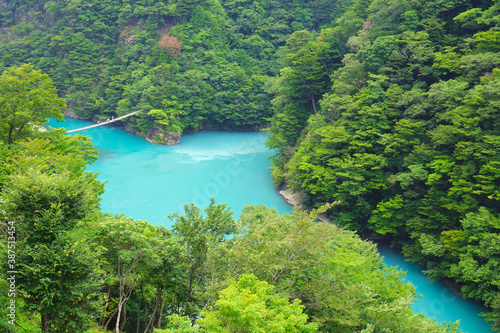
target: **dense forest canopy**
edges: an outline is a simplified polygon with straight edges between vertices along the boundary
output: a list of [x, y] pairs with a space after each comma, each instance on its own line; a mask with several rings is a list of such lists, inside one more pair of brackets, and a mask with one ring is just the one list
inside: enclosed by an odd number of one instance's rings
[[308, 3], [278, 1], [232, 2], [220, 3], [215, 0], [187, 1], [135, 1], [108, 0], [104, 1], [0, 1], [0, 69], [29, 62], [51, 77], [55, 85], [68, 104], [69, 113], [87, 119], [104, 119], [138, 110], [145, 111], [138, 117], [128, 121], [127, 128], [144, 136], [154, 127], [170, 132], [179, 133], [207, 128], [242, 130], [265, 127], [272, 114], [270, 103], [272, 96], [269, 79], [278, 75], [281, 67], [277, 51], [294, 31], [308, 30], [317, 31], [341, 13], [347, 2], [330, 3], [320, 0]]
[[[329, 84], [320, 87], [322, 77], [318, 76], [308, 85], [318, 84], [309, 96], [320, 96], [319, 109], [307, 101], [307, 90], [293, 79], [299, 68], [296, 62], [281, 70], [277, 92], [272, 102], [274, 107], [269, 145], [278, 149], [273, 172], [277, 184], [301, 196], [304, 207], [318, 207], [327, 202], [341, 202], [328, 211], [328, 216], [337, 224], [401, 248], [406, 257], [422, 266], [430, 278], [454, 280], [465, 297], [474, 298], [495, 309], [497, 319], [500, 299], [500, 195], [500, 111], [498, 107], [500, 75], [498, 50], [500, 7], [499, 2], [437, 1], [426, 2], [372, 1], [364, 7], [351, 6], [332, 28], [321, 30], [321, 42], [342, 43], [348, 48], [341, 61], [331, 74]], [[360, 23], [355, 33], [346, 31], [345, 20]], [[311, 42], [292, 55], [297, 56], [305, 49], [311, 51], [315, 44]], [[320, 63], [322, 52], [314, 58]]]
[[[176, 225], [172, 231], [122, 217], [100, 215], [97, 202], [103, 186], [84, 167], [97, 156], [86, 137], [66, 138], [61, 131], [40, 134], [35, 127], [49, 116], [61, 117], [57, 110], [86, 119], [97, 120], [142, 111], [124, 121], [128, 130], [151, 138], [150, 132], [182, 133], [204, 129], [248, 130], [269, 127], [268, 146], [276, 150], [272, 173], [277, 185], [299, 196], [305, 208], [314, 209], [327, 205], [326, 215], [337, 224], [375, 240], [391, 243], [435, 279], [450, 279], [467, 298], [477, 299], [493, 310], [488, 317], [500, 331], [500, 65], [500, 1], [460, 0], [221, 1], [213, 0], [128, 1], [114, 0], [79, 1], [0, 0], [0, 104], [1, 212], [5, 221], [15, 219], [23, 229], [20, 258], [25, 262], [18, 307], [23, 310], [23, 331], [62, 332], [65, 325], [77, 333], [92, 324], [116, 330], [147, 332], [169, 323], [182, 330], [195, 330], [184, 316], [194, 317], [205, 310], [207, 329], [232, 330], [229, 317], [220, 328], [223, 311], [248, 311], [223, 300], [237, 289], [274, 299], [273, 304], [260, 310], [296, 315], [297, 320], [277, 323], [303, 332], [313, 330], [340, 332], [413, 331], [418, 326], [425, 332], [437, 332], [436, 325], [409, 312], [412, 290], [400, 285], [381, 290], [396, 280], [377, 275], [381, 268], [372, 246], [355, 239], [353, 233], [321, 225], [307, 224], [305, 216], [280, 216], [261, 207], [250, 208], [235, 222], [224, 205], [212, 203], [203, 215], [198, 207], [187, 205], [185, 215], [173, 215]], [[368, 271], [360, 275], [342, 270], [326, 273], [324, 264], [342, 267], [342, 250]], [[26, 94], [17, 99], [9, 88], [25, 79]], [[315, 250], [289, 254], [324, 237]], [[308, 317], [306, 323], [293, 299], [299, 299]], [[350, 295], [341, 299], [325, 297], [325, 291]], [[251, 320], [237, 325], [256, 325]], [[294, 232], [305, 227], [310, 233]], [[89, 251], [102, 255], [99, 261]], [[291, 258], [290, 266], [279, 266]], [[270, 261], [268, 268], [258, 265]]]

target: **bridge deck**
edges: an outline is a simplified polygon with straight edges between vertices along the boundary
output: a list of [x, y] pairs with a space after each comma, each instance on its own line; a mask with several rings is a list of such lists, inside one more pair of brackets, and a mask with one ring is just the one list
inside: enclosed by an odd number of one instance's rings
[[118, 117], [108, 121], [103, 121], [97, 124], [92, 125], [67, 131], [67, 133], [70, 133], [84, 130], [101, 126], [107, 125], [111, 123], [115, 122], [133, 115], [141, 111], [134, 111], [134, 112]]

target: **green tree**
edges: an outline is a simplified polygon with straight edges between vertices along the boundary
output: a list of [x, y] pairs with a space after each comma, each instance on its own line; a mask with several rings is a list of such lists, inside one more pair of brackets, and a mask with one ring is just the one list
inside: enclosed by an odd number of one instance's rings
[[173, 314], [167, 317], [168, 321], [166, 329], [155, 329], [152, 333], [167, 333], [174, 332], [193, 333], [197, 333], [204, 330], [197, 325], [192, 325], [192, 321], [190, 320], [189, 316], [180, 316], [176, 314]]
[[[182, 126], [179, 120], [179, 116], [184, 114], [185, 112], [174, 109], [162, 110], [158, 109], [154, 109], [150, 111], [149, 110], [148, 115], [156, 118], [155, 123], [158, 124], [164, 128], [164, 130], [168, 132], [181, 134], [183, 130]], [[171, 102], [166, 102], [168, 103], [167, 107], [174, 108], [178, 104]]]
[[98, 311], [99, 299], [96, 292], [103, 282], [99, 268], [99, 256], [93, 256], [100, 251], [87, 243], [83, 237], [76, 235], [78, 222], [97, 210], [99, 199], [92, 178], [78, 177], [74, 178], [69, 172], [47, 174], [34, 170], [26, 173], [11, 176], [11, 182], [2, 193], [3, 207], [3, 219], [16, 222], [18, 257], [18, 263], [20, 293], [31, 310], [40, 313], [42, 332], [63, 332], [70, 327], [73, 332], [84, 332]]
[[229, 281], [229, 286], [220, 292], [220, 296], [213, 308], [204, 310], [200, 314], [202, 319], [196, 321], [206, 332], [272, 332], [316, 332], [318, 328], [317, 324], [307, 324], [307, 315], [302, 313], [304, 307], [300, 305], [300, 300], [295, 300], [290, 303], [288, 299], [281, 297], [274, 292], [275, 287], [264, 281], [260, 281], [252, 274], [244, 274], [237, 280]]
[[54, 117], [60, 121], [63, 117], [61, 110], [67, 107], [65, 102], [58, 96], [51, 80], [47, 74], [42, 74], [40, 70], [35, 70], [33, 66], [29, 64], [11, 67], [4, 71], [0, 77], [0, 117], [1, 121], [0, 128], [3, 141], [10, 145], [15, 141], [26, 136], [33, 130], [37, 130], [37, 126], [41, 126], [48, 121], [48, 117]]
[[3, 175], [1, 196], [2, 206], [0, 210], [2, 220], [15, 223], [18, 250], [19, 294], [27, 311], [37, 314], [41, 317], [41, 327], [44, 332], [63, 332], [67, 329], [77, 332], [82, 332], [92, 324], [100, 310], [100, 298], [97, 292], [102, 284], [102, 272], [100, 268], [99, 247], [88, 241], [86, 236], [81, 230], [87, 218], [98, 210], [103, 185], [96, 180], [97, 175], [85, 171], [86, 165], [96, 159], [96, 152], [88, 138], [80, 136], [70, 137], [64, 135], [65, 130], [55, 130], [51, 132], [36, 132], [36, 138], [18, 142], [3, 159], [2, 170]]
[[[260, 206], [251, 206], [245, 208], [237, 222], [237, 231], [228, 243], [210, 249], [206, 268], [210, 273], [206, 278], [211, 281], [205, 300], [209, 304], [213, 304], [211, 300], [217, 297], [214, 293], [227, 288], [227, 280], [251, 273], [260, 280], [276, 287], [276, 291], [281, 298], [300, 300], [311, 322], [318, 323], [320, 331], [339, 332], [349, 332], [367, 329], [406, 332], [414, 332], [418, 328], [419, 332], [446, 332], [445, 328], [432, 321], [413, 314], [409, 307], [414, 297], [414, 288], [400, 280], [402, 273], [395, 269], [385, 267], [373, 244], [361, 240], [353, 233], [325, 223], [313, 222], [316, 212], [309, 215], [302, 213], [280, 215], [275, 210]], [[244, 299], [238, 303], [244, 304]]]
[[83, 136], [69, 136], [65, 135], [66, 129], [61, 129], [48, 132], [41, 132], [37, 133], [37, 138], [21, 141], [16, 145], [15, 149], [5, 149], [2, 158], [3, 162], [0, 168], [0, 189], [7, 184], [10, 184], [9, 176], [30, 172], [34, 169], [42, 173], [53, 172], [68, 172], [73, 174], [74, 176], [79, 175], [87, 179], [89, 185], [93, 185], [94, 189], [98, 194], [102, 190], [96, 182], [93, 183], [91, 174], [84, 172], [87, 164], [91, 163], [97, 159], [97, 151], [91, 144], [90, 138]]
[[481, 299], [489, 306], [493, 304], [496, 297], [500, 294], [499, 278], [500, 257], [498, 254], [500, 247], [500, 218], [482, 206], [477, 212], [469, 213], [461, 222], [463, 226], [463, 238], [466, 244], [459, 249], [459, 261], [451, 266], [451, 275], [457, 279], [457, 281], [468, 283], [461, 290], [465, 297]]
[[[93, 233], [96, 241], [105, 248], [103, 256], [106, 260], [105, 270], [111, 274], [107, 283], [110, 287], [116, 287], [117, 291], [116, 302], [116, 308], [110, 309], [111, 315], [107, 319], [107, 323], [115, 318], [115, 332], [119, 333], [125, 326], [127, 319], [124, 315], [124, 309], [138, 283], [154, 270], [161, 268], [161, 256], [166, 244], [158, 232], [158, 228], [144, 221], [135, 221], [129, 218], [105, 215], [100, 217], [100, 221], [94, 227]], [[113, 297], [110, 293], [108, 299]]]
[[328, 65], [328, 52], [330, 45], [324, 41], [308, 42], [312, 36], [307, 31], [295, 32], [288, 40], [284, 62], [289, 65], [280, 71], [280, 76], [275, 88], [276, 95], [272, 102], [275, 115], [271, 118], [271, 134], [268, 140], [268, 145], [273, 148], [279, 148], [286, 156], [290, 149], [294, 147], [311, 114], [318, 114], [317, 101], [327, 90], [328, 76], [329, 72]]
[[193, 204], [184, 205], [185, 215], [180, 215], [177, 213], [171, 214], [169, 217], [174, 220], [173, 229], [174, 234], [178, 236], [184, 248], [184, 261], [187, 266], [186, 294], [184, 308], [184, 314], [192, 316], [193, 307], [191, 303], [195, 290], [195, 286], [205, 279], [204, 265], [207, 259], [207, 253], [210, 248], [214, 246], [219, 246], [226, 241], [226, 236], [230, 235], [235, 229], [234, 221], [232, 217], [232, 211], [223, 204], [216, 204], [212, 197], [210, 204], [205, 210], [206, 216], [203, 216], [200, 209]]
[[384, 171], [388, 164], [388, 159], [382, 154], [383, 148], [379, 141], [382, 136], [391, 132], [397, 114], [392, 102], [398, 98], [402, 92], [396, 85], [384, 92], [385, 77], [372, 75], [373, 80], [367, 82], [368, 86], [352, 97], [348, 96], [338, 99], [337, 112], [342, 114], [342, 118], [329, 125], [322, 116], [312, 118], [305, 130], [308, 134], [286, 166], [288, 170], [288, 184], [294, 192], [302, 194], [303, 201], [307, 206], [316, 207], [328, 202], [341, 201], [340, 205], [334, 206], [330, 211], [331, 217], [341, 225], [349, 225], [352, 229], [363, 230], [369, 216], [388, 185]]
[[[23, 333], [41, 333], [40, 325], [39, 314], [27, 308], [22, 298], [17, 294], [14, 301], [16, 311], [15, 316], [16, 332]], [[9, 315], [10, 309], [7, 307], [11, 304], [12, 296], [10, 289], [10, 283], [7, 281], [8, 275], [3, 274], [0, 281], [2, 293], [0, 295], [0, 299], [5, 305], [1, 312], [0, 327], [7, 332], [9, 329], [13, 330], [15, 326], [8, 322], [12, 319]], [[7, 258], [8, 254], [7, 249], [7, 242], [3, 242], [4, 244], [0, 245], [2, 255]], [[2, 231], [2, 235], [6, 240], [8, 236], [7, 226], [6, 224]], [[5, 267], [4, 271], [6, 272], [10, 270], [6, 267]]]

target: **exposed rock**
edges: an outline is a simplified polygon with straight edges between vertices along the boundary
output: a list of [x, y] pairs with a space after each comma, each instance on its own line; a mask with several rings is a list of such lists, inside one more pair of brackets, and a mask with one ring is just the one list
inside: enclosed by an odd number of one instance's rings
[[133, 44], [135, 40], [135, 35], [131, 35], [129, 36], [124, 40], [129, 44]]
[[330, 224], [334, 224], [333, 221], [324, 214], [321, 213], [317, 215], [317, 217], [320, 221], [325, 222]]
[[[280, 190], [279, 193], [284, 199], [287, 203], [302, 210], [306, 211], [308, 210], [304, 208], [301, 203], [301, 195], [296, 193], [293, 193], [289, 188], [285, 187], [285, 188]], [[321, 213], [317, 215], [317, 219], [320, 221], [331, 224], [334, 224], [332, 220], [322, 213]]]
[[287, 188], [280, 190], [279, 193], [284, 199], [287, 203], [295, 207], [302, 208], [300, 197], [301, 196], [297, 194], [292, 192]]
[[67, 109], [62, 112], [64, 116], [75, 119], [83, 120], [86, 119], [80, 116], [74, 112], [73, 112], [71, 108], [68, 107]]
[[137, 23], [127, 26], [123, 27], [119, 36], [119, 40], [120, 42], [124, 42], [128, 44], [134, 44], [135, 40], [135, 36], [140, 30], [140, 29]]
[[178, 133], [165, 132], [165, 131], [156, 127], [153, 127], [149, 132], [146, 137], [146, 138], [149, 142], [162, 144], [169, 145], [175, 145], [179, 143], [180, 141], [181, 135]]

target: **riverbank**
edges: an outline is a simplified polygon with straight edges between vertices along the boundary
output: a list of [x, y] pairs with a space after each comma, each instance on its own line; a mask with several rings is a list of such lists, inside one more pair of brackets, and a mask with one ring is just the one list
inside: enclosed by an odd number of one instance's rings
[[[301, 198], [300, 195], [292, 192], [287, 188], [283, 189], [278, 190], [279, 195], [289, 204], [293, 206], [302, 210], [306, 211], [306, 209], [302, 206], [301, 202]], [[330, 224], [334, 224], [332, 220], [322, 213], [321, 213], [317, 215], [318, 220]]]

